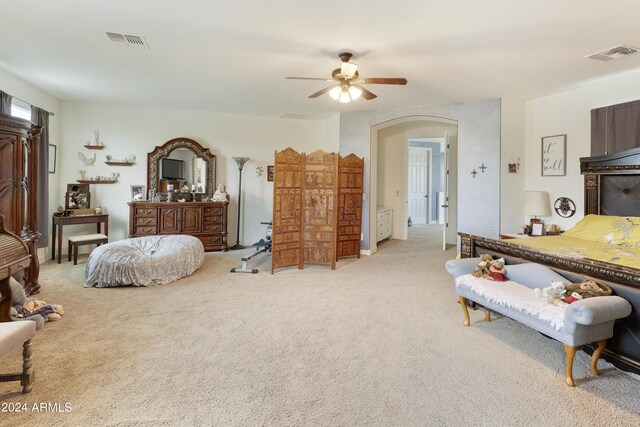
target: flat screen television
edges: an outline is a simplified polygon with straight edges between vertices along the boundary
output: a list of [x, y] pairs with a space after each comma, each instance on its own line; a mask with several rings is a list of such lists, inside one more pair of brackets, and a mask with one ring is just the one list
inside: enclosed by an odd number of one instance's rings
[[178, 180], [184, 180], [184, 161], [168, 158], [162, 158], [161, 175], [161, 179]]

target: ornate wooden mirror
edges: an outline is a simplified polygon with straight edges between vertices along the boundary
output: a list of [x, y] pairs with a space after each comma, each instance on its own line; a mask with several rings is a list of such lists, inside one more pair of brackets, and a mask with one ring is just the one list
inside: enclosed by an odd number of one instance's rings
[[183, 137], [170, 140], [161, 146], [157, 146], [152, 152], [148, 153], [148, 170], [147, 185], [150, 193], [166, 193], [169, 185], [173, 185], [173, 190], [179, 193], [187, 193], [194, 192], [197, 199], [212, 198], [216, 187], [216, 156], [211, 153], [209, 149], [204, 148], [195, 141]]

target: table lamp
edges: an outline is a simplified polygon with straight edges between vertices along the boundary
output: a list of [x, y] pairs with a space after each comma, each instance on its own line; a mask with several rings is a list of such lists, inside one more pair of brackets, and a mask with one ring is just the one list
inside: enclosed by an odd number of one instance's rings
[[534, 228], [533, 224], [539, 224], [541, 225], [535, 227], [541, 231], [539, 232], [532, 232], [532, 234], [540, 235], [544, 234], [544, 222], [537, 217], [544, 216], [550, 216], [551, 214], [549, 193], [545, 191], [526, 191], [525, 194], [523, 211], [525, 215], [528, 215], [532, 217], [530, 221], [532, 231]]

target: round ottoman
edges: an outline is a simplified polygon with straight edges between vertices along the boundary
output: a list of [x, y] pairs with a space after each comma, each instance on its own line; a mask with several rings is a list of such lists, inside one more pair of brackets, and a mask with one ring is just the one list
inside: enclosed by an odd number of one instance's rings
[[202, 242], [196, 237], [185, 235], [165, 235], [161, 236], [149, 236], [122, 240], [110, 243], [97, 247], [91, 254], [86, 265], [84, 287], [148, 286], [166, 284], [190, 275], [202, 265], [204, 258], [204, 250]]

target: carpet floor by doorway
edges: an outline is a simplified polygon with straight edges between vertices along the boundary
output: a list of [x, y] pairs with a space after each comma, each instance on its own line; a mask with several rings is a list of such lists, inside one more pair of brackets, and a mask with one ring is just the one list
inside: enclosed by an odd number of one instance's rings
[[[145, 288], [84, 289], [82, 285], [85, 263], [44, 263], [41, 274], [42, 300], [63, 304], [66, 314], [62, 321], [47, 323], [33, 342], [36, 380], [32, 393], [22, 396], [17, 383], [0, 383], [0, 409], [18, 403], [27, 405], [27, 412], [0, 413], [0, 425], [22, 426], [45, 425], [75, 426], [274, 425], [371, 425], [375, 426], [452, 425], [546, 426], [569, 425], [640, 426], [640, 379], [600, 361], [603, 377], [592, 377], [588, 372], [588, 356], [579, 351], [575, 363], [576, 388], [565, 387], [563, 346], [505, 317], [485, 324], [481, 312], [472, 313], [473, 326], [465, 329], [450, 276], [444, 271], [444, 261], [455, 256], [454, 250], [440, 251], [440, 243], [417, 239], [405, 242], [391, 241], [381, 245], [377, 254], [357, 260], [340, 260], [336, 272], [321, 268], [284, 271], [270, 276], [267, 257], [259, 266], [260, 274], [230, 274], [228, 269], [237, 265], [242, 252], [208, 253], [203, 267], [192, 276], [168, 285]], [[2, 373], [21, 366], [19, 350], [0, 359]], [[33, 412], [33, 403], [57, 403], [61, 411]]]

